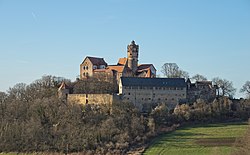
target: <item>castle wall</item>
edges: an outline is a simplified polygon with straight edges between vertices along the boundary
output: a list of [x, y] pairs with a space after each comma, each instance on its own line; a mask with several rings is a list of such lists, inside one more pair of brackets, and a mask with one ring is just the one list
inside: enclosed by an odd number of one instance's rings
[[186, 98], [186, 88], [181, 88], [161, 87], [153, 87], [149, 88], [141, 87], [122, 87], [120, 92], [122, 92], [123, 100], [123, 101], [132, 102], [135, 106], [139, 108], [139, 110], [143, 110], [144, 106], [155, 104], [159, 104], [163, 103], [167, 105], [170, 109], [174, 108], [179, 102], [179, 101], [187, 99]]
[[114, 103], [114, 102], [119, 100], [119, 96], [111, 94], [69, 94], [67, 100], [67, 101], [71, 103], [86, 104], [110, 104]]

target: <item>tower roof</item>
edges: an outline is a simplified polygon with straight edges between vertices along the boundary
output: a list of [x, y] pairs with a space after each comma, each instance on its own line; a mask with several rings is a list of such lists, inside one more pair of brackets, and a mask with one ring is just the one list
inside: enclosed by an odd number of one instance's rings
[[133, 39], [131, 42], [131, 45], [135, 45], [135, 41]]
[[59, 90], [69, 89], [70, 87], [63, 81], [58, 89]]

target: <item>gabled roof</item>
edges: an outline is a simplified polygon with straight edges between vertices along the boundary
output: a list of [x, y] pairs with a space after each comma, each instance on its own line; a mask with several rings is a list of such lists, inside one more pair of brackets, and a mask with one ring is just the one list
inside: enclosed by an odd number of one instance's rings
[[152, 65], [154, 64], [142, 64], [138, 65], [138, 67], [137, 71], [139, 72], [144, 70], [148, 70], [151, 66], [156, 70], [154, 66]]
[[93, 65], [98, 65], [96, 66], [103, 65], [107, 66], [107, 64], [104, 59], [105, 58], [92, 57], [88, 56], [84, 59], [83, 63], [86, 59], [89, 59]]
[[124, 66], [126, 64], [127, 60], [127, 58], [123, 57], [125, 58], [119, 58], [117, 65], [123, 65]]
[[107, 67], [107, 69], [114, 70], [120, 73], [122, 73], [124, 70], [125, 66], [121, 66], [113, 65], [114, 66], [111, 65]]
[[146, 78], [128, 77], [121, 77], [121, 81], [123, 86], [141, 86], [158, 87], [186, 87], [186, 83], [184, 78]]
[[70, 87], [63, 81], [58, 89], [59, 90], [69, 89]]
[[189, 77], [186, 81], [186, 82], [191, 84], [191, 81]]

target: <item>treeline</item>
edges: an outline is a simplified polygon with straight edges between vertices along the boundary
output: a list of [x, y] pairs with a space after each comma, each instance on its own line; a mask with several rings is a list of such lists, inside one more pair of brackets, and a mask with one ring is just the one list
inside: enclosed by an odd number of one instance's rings
[[50, 152], [65, 153], [80, 152], [84, 154], [125, 154], [133, 146], [139, 146], [145, 144], [149, 138], [154, 135], [154, 130], [153, 125], [148, 122], [148, 119], [142, 116], [138, 110], [131, 104], [127, 103], [118, 103], [114, 104], [110, 107], [103, 105], [90, 105], [68, 104], [58, 98], [56, 94], [61, 81], [65, 81], [65, 79], [60, 79], [60, 81], [54, 77], [50, 76], [45, 76], [41, 79], [37, 80], [29, 85], [20, 83], [9, 89], [7, 93], [1, 92], [0, 95], [0, 152]]
[[202, 100], [198, 100], [194, 103], [189, 105], [187, 104], [178, 105], [174, 110], [168, 109], [167, 105], [163, 104], [157, 106], [147, 113], [141, 114], [131, 103], [114, 103], [111, 107], [103, 105], [90, 105], [68, 104], [57, 98], [56, 93], [61, 81], [65, 81], [65, 79], [46, 76], [28, 85], [22, 84], [17, 84], [6, 93], [0, 92], [0, 152], [46, 152], [67, 153], [80, 152], [84, 154], [125, 154], [134, 149], [142, 148], [155, 136], [160, 133], [173, 130], [179, 125], [195, 123], [203, 123], [233, 120], [247, 120], [250, 116], [250, 100], [232, 100], [226, 97], [218, 98], [211, 103], [207, 103]]
[[145, 143], [150, 135], [150, 129], [147, 123], [148, 123], [132, 105], [124, 103], [125, 104], [116, 104], [111, 107], [101, 106], [85, 106], [74, 104], [66, 104], [53, 97], [43, 99], [37, 99], [32, 102], [13, 102], [6, 104], [4, 108], [1, 108], [0, 139], [0, 152], [58, 152], [62, 153], [79, 152], [90, 154], [104, 154], [108, 153], [117, 154], [125, 154], [131, 146], [134, 146]]
[[220, 122], [233, 121], [237, 121], [248, 120], [249, 117], [250, 119], [250, 100], [240, 99], [241, 100], [235, 99], [231, 99], [228, 97], [218, 97], [220, 98], [216, 98], [213, 102], [209, 103], [204, 101], [204, 100], [199, 99], [195, 102], [191, 104], [185, 104], [177, 105], [174, 110], [169, 110], [167, 106], [164, 104], [158, 106], [154, 109], [151, 111], [150, 115], [154, 120], [156, 125], [159, 126], [165, 125], [168, 126], [172, 124], [188, 124], [207, 123]]
[[86, 79], [77, 80], [77, 81], [70, 84], [69, 82], [70, 91], [71, 93], [76, 94], [110, 94], [117, 93], [118, 91], [118, 85], [116, 81], [111, 77], [107, 77], [99, 75], [98, 77], [93, 77]]

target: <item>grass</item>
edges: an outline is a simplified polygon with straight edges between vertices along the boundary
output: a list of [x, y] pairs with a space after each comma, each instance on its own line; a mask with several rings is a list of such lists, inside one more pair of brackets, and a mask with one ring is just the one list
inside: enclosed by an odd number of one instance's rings
[[229, 154], [233, 150], [232, 146], [235, 141], [235, 139], [243, 135], [247, 128], [247, 123], [223, 123], [221, 124], [211, 124], [203, 126], [199, 126], [187, 127], [181, 128], [171, 133], [166, 134], [159, 138], [155, 140], [149, 148], [145, 151], [144, 155], [167, 155], [165, 154], [174, 155], [225, 155]]

